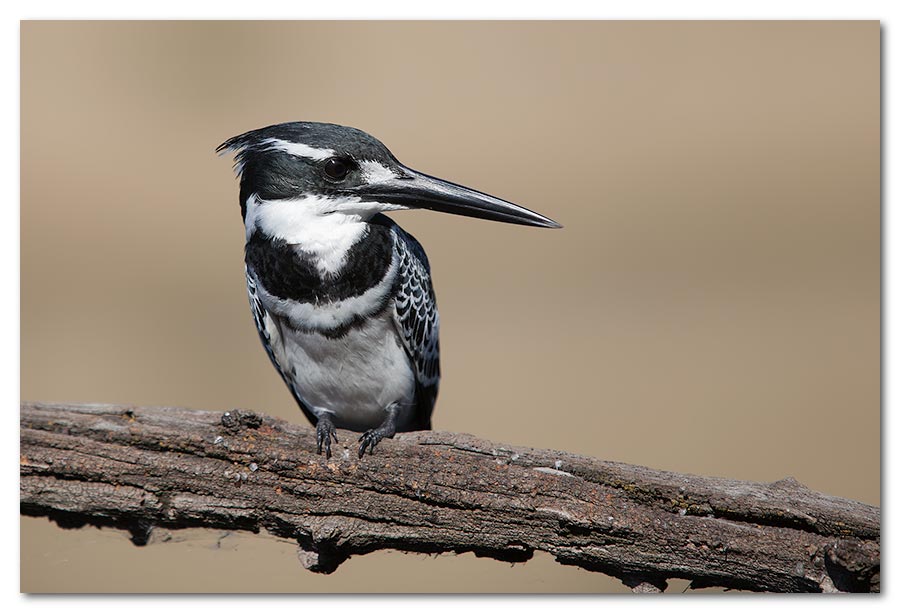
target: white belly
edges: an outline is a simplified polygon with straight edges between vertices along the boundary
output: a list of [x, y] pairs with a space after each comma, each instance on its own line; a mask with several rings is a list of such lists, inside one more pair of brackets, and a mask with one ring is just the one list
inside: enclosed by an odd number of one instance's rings
[[314, 332], [302, 332], [282, 327], [280, 351], [276, 351], [276, 356], [283, 371], [293, 382], [302, 399], [317, 413], [329, 412], [336, 427], [361, 431], [376, 427], [387, 417], [386, 407], [399, 404], [398, 425], [405, 422], [412, 411], [415, 391], [414, 374], [407, 356], [395, 331], [389, 308], [382, 315], [369, 319], [363, 326], [352, 328], [341, 338], [330, 338]]

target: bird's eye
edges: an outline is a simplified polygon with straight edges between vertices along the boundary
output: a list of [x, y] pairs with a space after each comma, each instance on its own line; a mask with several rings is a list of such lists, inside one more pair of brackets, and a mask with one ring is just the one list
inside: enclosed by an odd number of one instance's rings
[[344, 179], [350, 170], [350, 165], [344, 160], [337, 158], [330, 158], [324, 162], [322, 169], [327, 178], [334, 181], [340, 181]]

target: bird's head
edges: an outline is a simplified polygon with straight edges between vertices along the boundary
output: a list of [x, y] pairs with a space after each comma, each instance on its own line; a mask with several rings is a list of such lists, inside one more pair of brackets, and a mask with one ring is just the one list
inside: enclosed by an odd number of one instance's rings
[[415, 171], [401, 164], [379, 140], [358, 129], [332, 124], [308, 122], [293, 122], [270, 126], [233, 137], [218, 147], [217, 152], [234, 151], [235, 167], [241, 178], [240, 199], [243, 217], [247, 219], [248, 206], [265, 207], [274, 202], [284, 213], [279, 217], [296, 219], [298, 223], [310, 216], [339, 216], [367, 220], [378, 212], [407, 209], [426, 209], [504, 222], [551, 228], [561, 227], [548, 218], [517, 205], [477, 191]]

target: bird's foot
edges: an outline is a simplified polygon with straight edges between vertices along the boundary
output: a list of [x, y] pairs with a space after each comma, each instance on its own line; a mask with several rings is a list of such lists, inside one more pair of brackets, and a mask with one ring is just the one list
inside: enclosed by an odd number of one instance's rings
[[369, 430], [362, 435], [359, 439], [360, 445], [357, 457], [362, 458], [368, 448], [370, 456], [373, 454], [375, 446], [384, 438], [393, 438], [396, 432], [396, 424], [397, 412], [395, 408], [391, 406], [387, 419], [377, 428]]
[[338, 442], [336, 434], [336, 429], [331, 420], [327, 414], [323, 414], [317, 421], [316, 429], [317, 453], [321, 455], [324, 445], [326, 459], [331, 459], [331, 441]]
[[368, 449], [371, 456], [374, 451], [375, 446], [384, 438], [392, 438], [395, 433], [393, 430], [387, 431], [381, 427], [366, 432], [359, 438], [360, 444], [358, 455], [359, 459], [363, 457]]

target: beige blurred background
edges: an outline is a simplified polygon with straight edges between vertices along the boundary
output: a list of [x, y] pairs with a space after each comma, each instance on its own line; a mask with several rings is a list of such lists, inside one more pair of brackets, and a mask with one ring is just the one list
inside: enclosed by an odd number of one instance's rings
[[[564, 223], [562, 231], [545, 231], [424, 212], [394, 214], [429, 250], [441, 312], [444, 373], [434, 426], [514, 444], [554, 448], [675, 471], [766, 481], [792, 476], [814, 489], [878, 505], [880, 498], [880, 31], [878, 22], [68, 22], [23, 22], [21, 28], [21, 397], [32, 400], [180, 405], [211, 410], [248, 407], [301, 423], [304, 419], [260, 347], [246, 301], [242, 265], [243, 232], [230, 160], [214, 156], [214, 147], [233, 134], [285, 120], [317, 120], [357, 126], [382, 139], [402, 161], [414, 168], [512, 200]], [[558, 565], [547, 555], [515, 567], [469, 555], [432, 557], [385, 552], [354, 558], [330, 577], [310, 574], [297, 564], [292, 543], [264, 537], [198, 531], [140, 549], [112, 530], [62, 530], [43, 518], [21, 520], [21, 588], [30, 592], [174, 591], [301, 592], [364, 591], [625, 591], [606, 577]]]

